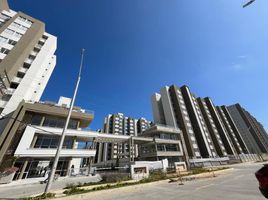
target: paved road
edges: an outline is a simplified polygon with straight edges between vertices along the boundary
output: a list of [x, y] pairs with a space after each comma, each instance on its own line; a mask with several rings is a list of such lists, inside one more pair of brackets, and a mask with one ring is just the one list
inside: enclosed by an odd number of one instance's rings
[[234, 165], [234, 169], [223, 175], [213, 178], [186, 182], [183, 186], [179, 186], [178, 183], [168, 183], [167, 181], [154, 183], [145, 184], [116, 189], [94, 192], [85, 194], [66, 197], [61, 199], [67, 200], [68, 199], [80, 199], [109, 200], [113, 199], [120, 200], [142, 200], [146, 199], [151, 200], [176, 200], [180, 199], [185, 200], [264, 200], [258, 189], [258, 184], [254, 176], [254, 172], [261, 167], [261, 164], [244, 164], [242, 165]]

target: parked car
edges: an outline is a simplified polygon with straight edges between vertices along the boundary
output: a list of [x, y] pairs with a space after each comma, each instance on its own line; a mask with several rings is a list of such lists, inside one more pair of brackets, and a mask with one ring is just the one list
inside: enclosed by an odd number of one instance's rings
[[262, 194], [268, 199], [268, 164], [265, 164], [262, 168], [258, 170], [255, 174], [256, 177], [259, 182], [259, 188]]

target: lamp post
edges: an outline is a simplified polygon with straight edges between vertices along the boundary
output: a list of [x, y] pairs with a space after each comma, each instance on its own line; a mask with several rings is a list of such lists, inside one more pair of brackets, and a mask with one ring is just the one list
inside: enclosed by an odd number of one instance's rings
[[79, 86], [81, 75], [82, 68], [83, 64], [83, 60], [85, 49], [82, 49], [81, 56], [80, 68], [79, 69], [78, 77], [72, 100], [71, 99], [71, 104], [69, 109], [65, 125], [62, 132], [59, 145], [58, 146], [57, 150], [53, 164], [51, 171], [50, 175], [49, 173], [48, 181], [46, 185], [45, 190], [43, 195], [45, 196], [48, 192], [49, 191], [53, 180], [55, 175], [56, 170], [60, 155], [60, 151], [61, 151], [65, 136], [67, 130], [71, 115], [77, 92]]
[[254, 2], [256, 0], [252, 0], [248, 1], [245, 5], [244, 3], [243, 8], [247, 7], [248, 6]]

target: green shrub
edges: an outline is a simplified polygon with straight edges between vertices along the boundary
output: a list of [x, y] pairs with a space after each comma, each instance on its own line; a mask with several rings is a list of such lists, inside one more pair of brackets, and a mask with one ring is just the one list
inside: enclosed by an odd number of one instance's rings
[[38, 200], [47, 199], [54, 198], [55, 197], [55, 193], [47, 193], [45, 194], [39, 195], [35, 197], [31, 197], [19, 198], [22, 200]]
[[86, 190], [84, 189], [82, 189], [75, 186], [76, 187], [73, 187], [64, 191], [63, 193], [67, 195], [76, 194], [82, 193]]
[[192, 174], [198, 174], [208, 172], [209, 170], [205, 168], [195, 168], [193, 169], [192, 170]]

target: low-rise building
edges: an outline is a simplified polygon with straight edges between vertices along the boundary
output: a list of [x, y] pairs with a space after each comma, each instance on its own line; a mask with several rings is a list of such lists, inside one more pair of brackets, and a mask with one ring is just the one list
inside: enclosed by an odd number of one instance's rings
[[[25, 103], [22, 102], [16, 111], [4, 118], [8, 119], [8, 123], [3, 132], [1, 138], [3, 141], [0, 150], [0, 165], [2, 169], [13, 166], [19, 168], [14, 179], [20, 179], [38, 177], [44, 176], [47, 170], [52, 167], [53, 159], [56, 153], [59, 141], [67, 116], [70, 103], [70, 99], [64, 98], [60, 98], [59, 103], [47, 102]], [[94, 113], [82, 109], [78, 107], [74, 107], [68, 127], [56, 172], [61, 176], [67, 176], [71, 168], [78, 169], [89, 162], [90, 158], [95, 156], [96, 151], [93, 147], [93, 141], [96, 134], [89, 134], [81, 129], [88, 127], [94, 116]]]
[[142, 137], [149, 138], [153, 138], [153, 142], [149, 143], [144, 143], [139, 145], [139, 155], [138, 159], [141, 160], [151, 161], [155, 161], [167, 159], [170, 166], [174, 165], [175, 162], [187, 161], [186, 160], [183, 148], [181, 141], [182, 134], [181, 130], [176, 128], [162, 125], [153, 125], [153, 126], [144, 131], [140, 136]]

